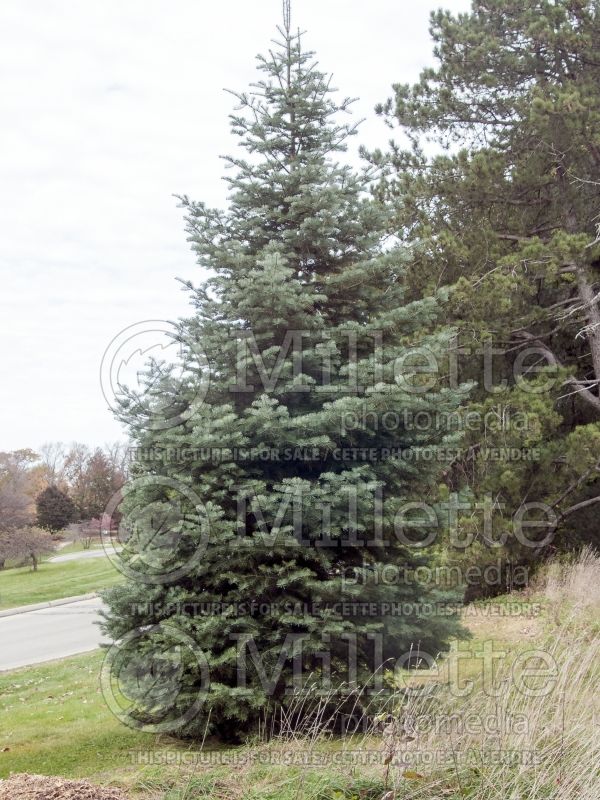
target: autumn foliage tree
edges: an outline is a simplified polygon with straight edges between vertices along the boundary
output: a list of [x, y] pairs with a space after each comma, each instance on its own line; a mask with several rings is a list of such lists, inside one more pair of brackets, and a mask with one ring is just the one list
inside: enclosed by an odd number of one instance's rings
[[41, 557], [52, 553], [56, 548], [56, 542], [48, 531], [33, 527], [15, 529], [9, 532], [0, 533], [0, 568], [10, 559], [20, 563], [30, 563], [33, 571], [37, 571]]

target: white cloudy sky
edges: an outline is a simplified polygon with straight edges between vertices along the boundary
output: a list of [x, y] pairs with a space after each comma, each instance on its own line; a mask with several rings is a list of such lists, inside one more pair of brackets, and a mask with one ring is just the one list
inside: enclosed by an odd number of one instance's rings
[[[93, 445], [124, 438], [101, 391], [100, 368], [103, 354], [117, 333], [143, 320], [169, 320], [186, 313], [187, 300], [175, 277], [202, 278], [184, 236], [181, 211], [172, 195], [177, 192], [221, 206], [226, 198], [219, 155], [231, 150], [227, 117], [233, 103], [222, 87], [242, 89], [254, 78], [254, 55], [265, 48], [279, 19], [281, 0], [3, 0], [0, 5], [0, 308], [2, 327], [0, 346], [1, 387], [0, 450], [38, 446], [47, 440], [82, 441]], [[441, 4], [455, 11], [469, 8], [466, 0], [295, 0], [294, 21], [308, 31], [307, 41], [344, 95], [360, 96], [355, 113], [369, 118], [358, 141], [384, 146], [390, 132], [372, 114], [373, 105], [389, 96], [392, 81], [412, 81], [431, 59], [428, 13]]]

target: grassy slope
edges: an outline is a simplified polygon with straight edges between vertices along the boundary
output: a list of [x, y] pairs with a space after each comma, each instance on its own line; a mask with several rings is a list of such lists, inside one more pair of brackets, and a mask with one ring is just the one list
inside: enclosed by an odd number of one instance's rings
[[[148, 751], [155, 753], [179, 751], [186, 752], [187, 748], [166, 737], [159, 738], [130, 730], [119, 723], [106, 707], [98, 682], [102, 656], [100, 651], [60, 661], [0, 674], [0, 776], [22, 771], [90, 778], [98, 783], [110, 780], [125, 785], [156, 789], [169, 787], [181, 770], [177, 767], [145, 767], [132, 765], [131, 754]], [[356, 787], [355, 779], [341, 773], [305, 770], [300, 767], [262, 765], [258, 763], [243, 769], [245, 787], [261, 787], [255, 796], [260, 799], [295, 797], [300, 779], [305, 782], [306, 797], [339, 797], [353, 797], [345, 792], [349, 781]], [[460, 647], [476, 650], [480, 642], [491, 637], [508, 648], [523, 644], [523, 619], [477, 617], [471, 626], [475, 637]], [[205, 797], [218, 797], [217, 788], [225, 781], [231, 780], [232, 767], [217, 766], [209, 769], [202, 768], [192, 780], [195, 792], [213, 786], [215, 793]], [[461, 661], [461, 677], [475, 677], [480, 663], [475, 659]], [[369, 785], [366, 781], [361, 796], [369, 798]], [[530, 627], [527, 632], [533, 635], [534, 629]]]
[[[386, 768], [380, 761], [371, 766], [342, 764], [310, 768], [275, 762], [287, 754], [340, 754], [341, 741], [297, 741], [249, 746], [218, 753], [239, 758], [236, 764], [189, 765], [190, 749], [172, 739], [136, 732], [122, 726], [106, 708], [98, 683], [102, 653], [95, 653], [0, 675], [0, 776], [22, 771], [90, 778], [95, 782], [121, 785], [154, 800], [188, 800], [193, 797], [215, 800], [381, 800], [388, 793], [384, 781]], [[474, 655], [461, 661], [461, 678], [480, 684], [481, 659], [477, 655], [485, 641], [494, 641], [494, 650], [505, 649], [510, 663], [518, 654], [562, 638], [558, 652], [563, 682], [550, 697], [529, 701], [513, 696], [512, 711], [526, 712], [534, 731], [530, 740], [511, 736], [496, 744], [496, 734], [486, 740], [464, 738], [457, 746], [529, 748], [530, 744], [544, 751], [543, 765], [524, 771], [501, 767], [462, 770], [461, 778], [453, 768], [413, 770], [394, 766], [395, 800], [410, 798], [456, 800], [463, 797], [486, 800], [514, 797], [596, 800], [599, 784], [591, 742], [596, 735], [593, 724], [594, 687], [599, 667], [597, 605], [585, 607], [592, 586], [600, 587], [600, 574], [581, 574], [577, 593], [562, 583], [555, 588], [556, 602], [550, 596], [541, 598], [539, 616], [503, 615], [485, 612], [508, 601], [499, 598], [480, 607], [481, 613], [465, 616], [474, 639], [460, 643], [460, 650], [468, 650]], [[486, 712], [505, 703], [476, 692], [475, 697], [457, 703]], [[381, 737], [345, 742], [347, 750], [373, 751], [382, 756]], [[448, 749], [448, 736], [429, 742], [437, 750]], [[149, 755], [167, 761], [151, 766], [142, 760]], [[176, 755], [189, 759], [183, 766], [172, 763]], [[565, 610], [564, 597], [570, 593], [575, 597]], [[396, 743], [396, 753], [407, 750], [405, 742]], [[566, 621], [557, 619], [557, 613], [568, 613]], [[203, 754], [212, 754], [208, 742]], [[141, 764], [131, 758], [142, 756]]]
[[130, 730], [112, 716], [103, 699], [98, 680], [103, 654], [96, 652], [42, 665], [0, 674], [0, 777], [6, 777], [13, 771], [90, 778], [93, 782], [121, 785], [145, 796], [180, 798], [179, 790], [170, 790], [175, 783], [193, 789], [195, 797], [215, 798], [254, 797], [261, 800], [284, 800], [303, 797], [320, 798], [358, 798], [357, 787], [362, 789], [361, 800], [379, 799], [383, 793], [379, 782], [335, 772], [259, 763], [242, 768], [222, 765], [200, 770], [192, 778], [183, 766], [135, 766], [131, 759], [150, 753], [155, 757], [171, 758], [178, 751], [185, 759], [190, 749], [176, 741]]
[[84, 594], [118, 583], [123, 578], [106, 557], [60, 563], [43, 562], [35, 573], [30, 567], [16, 568], [0, 571], [0, 610], [12, 607]]
[[153, 737], [135, 733], [122, 726], [108, 711], [100, 690], [98, 678], [103, 655], [99, 650], [92, 653], [0, 674], [0, 776], [22, 771], [78, 777], [112, 772], [126, 766], [128, 747], [152, 744]]

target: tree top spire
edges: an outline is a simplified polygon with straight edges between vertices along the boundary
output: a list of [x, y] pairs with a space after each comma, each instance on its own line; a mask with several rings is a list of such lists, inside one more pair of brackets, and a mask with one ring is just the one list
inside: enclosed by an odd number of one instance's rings
[[291, 0], [283, 0], [283, 21], [285, 32], [289, 35], [291, 28]]

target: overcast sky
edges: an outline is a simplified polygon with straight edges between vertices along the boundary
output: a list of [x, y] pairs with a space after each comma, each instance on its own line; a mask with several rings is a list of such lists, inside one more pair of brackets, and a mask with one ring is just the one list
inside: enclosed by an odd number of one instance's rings
[[[255, 54], [266, 49], [280, 16], [281, 0], [34, 0], [1, 0], [0, 7], [0, 241], [1, 385], [0, 450], [38, 446], [47, 441], [81, 441], [94, 446], [125, 437], [110, 410], [110, 367], [122, 342], [132, 338], [121, 331], [161, 331], [161, 325], [144, 321], [173, 319], [187, 313], [187, 300], [175, 278], [203, 278], [186, 241], [181, 213], [172, 194], [185, 194], [215, 206], [226, 203], [221, 154], [232, 151], [227, 119], [233, 100], [222, 88], [244, 89], [255, 76]], [[440, 0], [295, 0], [292, 21], [307, 30], [306, 44], [317, 51], [322, 68], [333, 73], [342, 95], [360, 96], [355, 114], [368, 118], [354, 144], [385, 145], [390, 133], [372, 111], [375, 104], [389, 96], [392, 82], [413, 80], [432, 57], [427, 18]], [[446, 0], [442, 5], [455, 11], [468, 9], [468, 0]]]

